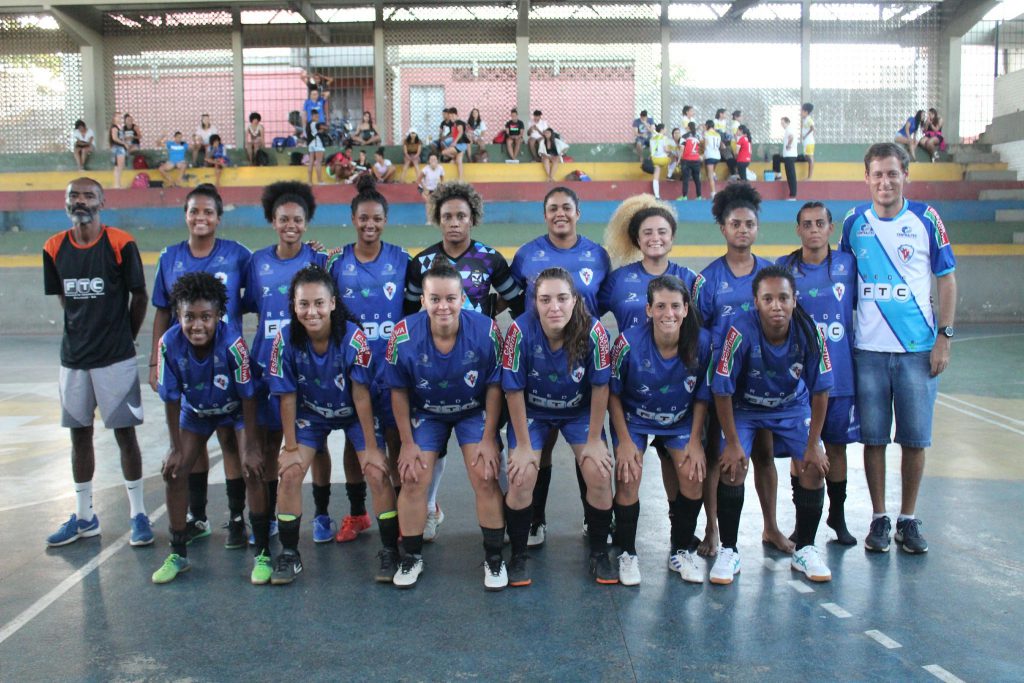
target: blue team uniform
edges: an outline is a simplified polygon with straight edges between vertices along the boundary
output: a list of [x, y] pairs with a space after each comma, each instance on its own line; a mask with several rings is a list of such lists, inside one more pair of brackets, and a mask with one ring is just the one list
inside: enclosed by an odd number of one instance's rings
[[[642, 262], [638, 261], [612, 271], [602, 284], [598, 296], [598, 311], [600, 315], [610, 311], [615, 318], [619, 332], [646, 323], [647, 288], [650, 282], [657, 276], [649, 274], [643, 267]], [[689, 268], [670, 262], [667, 269], [663, 275], [673, 275], [681, 280], [691, 292], [698, 275]]]
[[711, 381], [713, 395], [731, 395], [736, 427], [745, 453], [749, 458], [756, 429], [767, 429], [773, 433], [777, 454], [787, 454], [801, 460], [806, 447], [811, 417], [810, 394], [829, 391], [833, 386], [833, 374], [828, 350], [821, 337], [808, 341], [793, 322], [786, 340], [778, 346], [771, 345], [764, 336], [757, 311], [753, 310], [734, 317], [723, 342]]
[[159, 256], [152, 298], [153, 305], [159, 308], [171, 308], [170, 293], [176, 281], [185, 273], [205, 272], [215, 276], [227, 288], [228, 300], [224, 321], [233, 325], [241, 326], [243, 309], [242, 294], [245, 274], [252, 254], [246, 247], [235, 241], [217, 238], [213, 249], [209, 255], [203, 258], [196, 258], [191, 254], [187, 240], [164, 248]]
[[255, 391], [248, 348], [237, 329], [221, 321], [217, 325], [211, 349], [205, 358], [200, 359], [179, 324], [175, 324], [163, 334], [159, 343], [157, 379], [159, 396], [165, 402], [181, 401], [179, 427], [208, 438], [219, 426], [230, 426], [237, 430], [243, 428], [241, 400], [254, 398]]
[[[577, 359], [570, 371], [567, 351], [564, 347], [552, 352], [535, 311], [527, 311], [514, 321], [507, 332], [502, 357], [502, 385], [505, 392], [524, 391], [531, 447], [540, 451], [548, 434], [558, 428], [570, 445], [585, 443], [589, 432], [592, 386], [607, 386], [611, 377], [610, 345], [607, 332], [598, 319], [591, 317], [587, 356]], [[510, 448], [516, 448], [517, 439], [512, 428], [508, 433]]]
[[585, 236], [580, 235], [575, 245], [568, 249], [557, 248], [545, 233], [524, 245], [516, 252], [511, 267], [512, 275], [525, 292], [527, 310], [533, 306], [535, 279], [540, 272], [550, 267], [562, 267], [572, 275], [577, 291], [584, 300], [591, 315], [599, 314], [598, 293], [604, 281], [611, 272], [610, 259], [605, 249]]
[[328, 256], [304, 244], [297, 255], [284, 261], [277, 256], [276, 245], [268, 246], [253, 253], [244, 274], [243, 284], [245, 289], [243, 307], [245, 312], [255, 312], [258, 316], [258, 323], [251, 348], [254, 361], [254, 372], [257, 384], [257, 396], [259, 403], [258, 424], [272, 431], [281, 431], [279, 401], [270, 392], [265, 379], [274, 340], [278, 332], [291, 322], [288, 294], [291, 282], [297, 272], [308, 265], [326, 266]]
[[276, 395], [296, 393], [296, 438], [299, 443], [321, 451], [331, 430], [343, 429], [356, 451], [365, 450], [366, 444], [352, 398], [351, 385], [354, 381], [369, 388], [373, 378], [371, 349], [361, 329], [355, 323], [347, 322], [340, 343], [332, 339], [323, 355], [318, 354], [307, 339], [300, 347], [291, 342], [291, 324], [280, 331], [274, 341], [266, 376], [271, 392]]
[[755, 256], [755, 266], [749, 274], [738, 277], [734, 275], [727, 264], [726, 257], [722, 256], [705, 267], [698, 276], [693, 286], [693, 299], [701, 315], [704, 327], [710, 331], [716, 350], [721, 348], [721, 343], [732, 321], [739, 313], [754, 309], [754, 296], [752, 290], [752, 284], [757, 271], [772, 264], [768, 260]]
[[856, 296], [856, 262], [850, 254], [832, 250], [830, 257], [820, 264], [797, 262], [791, 255], [777, 259], [777, 264], [787, 267], [793, 274], [797, 285], [797, 299], [801, 306], [815, 322], [827, 345], [832, 366], [833, 386], [829, 393], [829, 406], [822, 434], [825, 443], [844, 444], [856, 442], [861, 437], [856, 407], [853, 359], [853, 313]]
[[[642, 453], [647, 449], [649, 435], [669, 448], [681, 450], [685, 448], [692, 432], [693, 406], [696, 401], [710, 401], [710, 391], [706, 380], [712, 354], [710, 332], [700, 329], [695, 363], [687, 367], [677, 354], [668, 360], [663, 357], [655, 342], [651, 322], [626, 329], [618, 338], [613, 348], [611, 390], [620, 400], [631, 439]], [[612, 435], [617, 447], [618, 434]]]
[[483, 437], [487, 387], [501, 382], [500, 363], [502, 336], [495, 322], [485, 315], [462, 309], [455, 346], [445, 355], [438, 351], [431, 336], [428, 314], [422, 311], [401, 320], [394, 328], [387, 346], [384, 379], [389, 387], [408, 390], [414, 440], [422, 451], [442, 452], [454, 427], [460, 445], [479, 443]]

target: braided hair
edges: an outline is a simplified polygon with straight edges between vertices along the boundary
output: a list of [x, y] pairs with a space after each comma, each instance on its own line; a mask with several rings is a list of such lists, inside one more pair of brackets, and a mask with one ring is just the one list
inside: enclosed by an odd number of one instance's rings
[[[812, 355], [819, 361], [825, 341], [816, 324], [797, 301], [794, 308], [791, 329], [797, 329], [805, 342], [811, 350]], [[778, 265], [770, 265], [757, 272], [753, 280], [752, 286], [753, 296], [757, 298], [760, 284], [764, 279], [775, 278], [784, 279], [789, 282], [795, 298], [796, 288], [795, 277], [789, 268]]]

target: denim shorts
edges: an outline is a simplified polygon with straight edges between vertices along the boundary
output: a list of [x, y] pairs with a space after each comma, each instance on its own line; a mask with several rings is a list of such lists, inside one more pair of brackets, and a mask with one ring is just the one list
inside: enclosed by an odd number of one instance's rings
[[895, 442], [905, 447], [924, 448], [931, 445], [932, 420], [938, 388], [938, 377], [930, 377], [930, 351], [907, 353], [878, 352], [855, 349], [854, 354], [857, 391], [857, 403], [861, 426], [861, 442], [867, 446], [889, 444], [894, 414], [896, 423]]

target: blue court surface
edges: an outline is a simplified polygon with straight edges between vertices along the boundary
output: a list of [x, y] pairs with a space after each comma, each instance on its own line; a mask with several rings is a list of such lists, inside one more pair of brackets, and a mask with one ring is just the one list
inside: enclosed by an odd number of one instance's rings
[[[685, 584], [665, 566], [669, 550], [667, 507], [654, 454], [647, 455], [638, 546], [643, 580], [639, 587], [599, 586], [587, 576], [581, 507], [568, 449], [560, 442], [548, 508], [549, 534], [546, 546], [532, 552], [532, 587], [484, 592], [481, 541], [465, 467], [451, 456], [439, 498], [448, 518], [425, 552], [426, 571], [412, 591], [372, 582], [379, 543], [375, 527], [350, 544], [315, 546], [311, 541], [312, 494], [306, 487], [301, 549], [306, 571], [290, 586], [251, 586], [249, 551], [223, 549], [226, 503], [219, 457], [211, 473], [209, 512], [215, 534], [190, 546], [191, 571], [166, 586], [153, 586], [149, 577], [169, 552], [159, 467], [167, 442], [162, 409], [155, 394], [143, 387], [147, 420], [139, 433], [145, 463], [146, 503], [158, 534], [155, 545], [141, 549], [127, 546], [128, 508], [112, 433], [97, 428], [96, 506], [104, 534], [52, 550], [43, 541], [73, 511], [68, 433], [60, 427], [56, 384], [60, 337], [5, 336], [0, 344], [0, 534], [0, 681], [454, 680], [665, 681], [1024, 681], [1024, 515], [1024, 464], [1024, 380], [1019, 363], [1024, 351], [1024, 326], [988, 326], [959, 329], [951, 367], [942, 378], [934, 435], [917, 511], [932, 549], [924, 556], [866, 553], [862, 543], [871, 516], [859, 446], [851, 448], [847, 518], [859, 546], [842, 549], [823, 522], [817, 540], [834, 574], [832, 583], [812, 584], [790, 570], [787, 557], [760, 544], [761, 514], [750, 476], [741, 530], [742, 572], [731, 587]], [[779, 461], [779, 520], [786, 532], [794, 525], [786, 461]], [[899, 453], [890, 448], [888, 510], [895, 514], [899, 498]], [[339, 521], [349, 507], [341, 483], [334, 486], [331, 513]], [[341, 453], [341, 441], [332, 436], [331, 451]], [[334, 481], [344, 481], [338, 461]]]

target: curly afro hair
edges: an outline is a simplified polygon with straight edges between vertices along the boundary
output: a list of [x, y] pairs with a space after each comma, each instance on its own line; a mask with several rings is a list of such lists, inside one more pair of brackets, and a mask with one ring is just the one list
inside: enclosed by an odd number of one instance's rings
[[440, 184], [430, 195], [430, 214], [432, 221], [435, 225], [440, 225], [440, 214], [443, 204], [454, 199], [461, 199], [466, 201], [470, 208], [472, 226], [479, 225], [483, 218], [484, 214], [483, 200], [479, 193], [468, 183], [461, 181], [453, 181]]
[[315, 213], [316, 203], [311, 186], [297, 181], [279, 181], [265, 187], [261, 199], [265, 217], [268, 223], [274, 223], [276, 209], [285, 203], [295, 203], [304, 208], [307, 222], [311, 221]]

